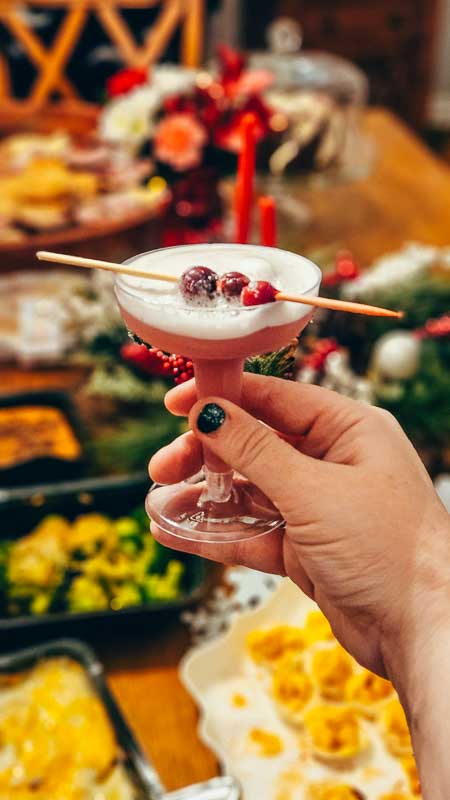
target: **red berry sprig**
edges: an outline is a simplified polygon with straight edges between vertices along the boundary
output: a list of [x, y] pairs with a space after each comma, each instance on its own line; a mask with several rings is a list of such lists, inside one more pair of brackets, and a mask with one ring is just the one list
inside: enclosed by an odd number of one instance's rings
[[310, 352], [303, 356], [302, 363], [302, 367], [308, 367], [316, 371], [321, 371], [324, 367], [328, 357], [331, 353], [339, 351], [340, 348], [338, 343], [335, 339], [329, 338], [319, 339], [313, 346]]
[[175, 384], [181, 384], [191, 379], [194, 375], [193, 364], [192, 360], [188, 359], [188, 358], [176, 355], [172, 355], [168, 356], [160, 351], [157, 352], [161, 354], [163, 362], [163, 368], [167, 374], [173, 377]]
[[173, 378], [176, 385], [191, 379], [194, 374], [192, 359], [177, 355], [169, 355], [156, 348], [150, 348], [143, 344], [139, 344], [134, 342], [130, 342], [123, 345], [120, 352], [123, 359], [131, 363], [145, 373], [154, 377], [162, 377]]
[[351, 281], [357, 279], [361, 273], [360, 267], [350, 252], [346, 250], [340, 250], [336, 255], [334, 272], [329, 273], [324, 275], [323, 280], [323, 285], [331, 287], [342, 283], [346, 281]]
[[424, 326], [415, 331], [413, 335], [418, 339], [431, 338], [438, 338], [450, 336], [450, 314], [444, 314], [442, 317], [433, 319], [431, 318], [427, 320]]

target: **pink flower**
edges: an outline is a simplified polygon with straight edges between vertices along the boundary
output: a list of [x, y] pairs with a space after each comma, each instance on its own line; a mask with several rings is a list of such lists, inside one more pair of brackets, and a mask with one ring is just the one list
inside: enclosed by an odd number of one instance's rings
[[154, 155], [157, 160], [168, 164], [177, 171], [185, 171], [198, 165], [201, 160], [201, 151], [207, 140], [207, 135], [203, 126], [188, 113], [175, 113], [161, 120], [155, 132], [154, 139]]
[[274, 76], [269, 70], [259, 69], [253, 70], [244, 70], [239, 77], [234, 86], [234, 92], [238, 95], [258, 95], [262, 93], [272, 85], [274, 80]]

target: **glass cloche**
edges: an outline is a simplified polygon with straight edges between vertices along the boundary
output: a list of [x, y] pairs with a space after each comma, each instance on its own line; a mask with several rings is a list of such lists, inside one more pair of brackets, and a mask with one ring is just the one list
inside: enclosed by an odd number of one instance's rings
[[312, 181], [318, 183], [336, 180], [350, 180], [367, 175], [372, 159], [371, 145], [360, 131], [360, 113], [367, 103], [368, 83], [364, 73], [352, 63], [338, 56], [322, 51], [301, 51], [302, 38], [301, 29], [297, 22], [288, 18], [279, 18], [269, 27], [267, 35], [269, 50], [249, 53], [249, 68], [270, 71], [274, 77], [272, 85], [266, 90], [265, 97], [270, 106], [280, 114], [281, 137], [272, 152], [266, 155], [272, 176], [280, 176], [287, 173], [302, 173]]

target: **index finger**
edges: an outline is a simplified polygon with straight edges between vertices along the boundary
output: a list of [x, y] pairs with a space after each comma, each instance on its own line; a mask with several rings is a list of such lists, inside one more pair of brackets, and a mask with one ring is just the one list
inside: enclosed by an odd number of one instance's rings
[[[301, 446], [303, 452], [318, 458], [323, 457], [340, 433], [365, 418], [368, 412], [366, 407], [355, 401], [322, 387], [288, 381], [284, 379], [248, 373], [244, 373], [242, 388], [241, 406], [252, 415], [278, 431], [289, 436], [306, 437]], [[169, 411], [176, 415], [188, 415], [197, 398], [194, 379], [171, 390], [166, 396], [165, 403]]]

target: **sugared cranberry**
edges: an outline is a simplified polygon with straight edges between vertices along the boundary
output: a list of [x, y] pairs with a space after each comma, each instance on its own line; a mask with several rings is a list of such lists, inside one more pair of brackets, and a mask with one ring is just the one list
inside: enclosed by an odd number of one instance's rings
[[241, 301], [244, 306], [251, 306], [270, 303], [275, 301], [276, 295], [279, 290], [267, 281], [253, 281], [244, 287], [241, 293]]
[[193, 266], [185, 271], [182, 275], [180, 281], [180, 289], [182, 294], [186, 299], [199, 298], [209, 298], [213, 296], [216, 290], [218, 277], [214, 271], [207, 267], [203, 266]]
[[232, 271], [224, 274], [219, 279], [217, 283], [217, 288], [220, 293], [226, 297], [230, 298], [235, 297], [239, 297], [244, 287], [246, 287], [250, 282], [248, 277], [241, 273]]

